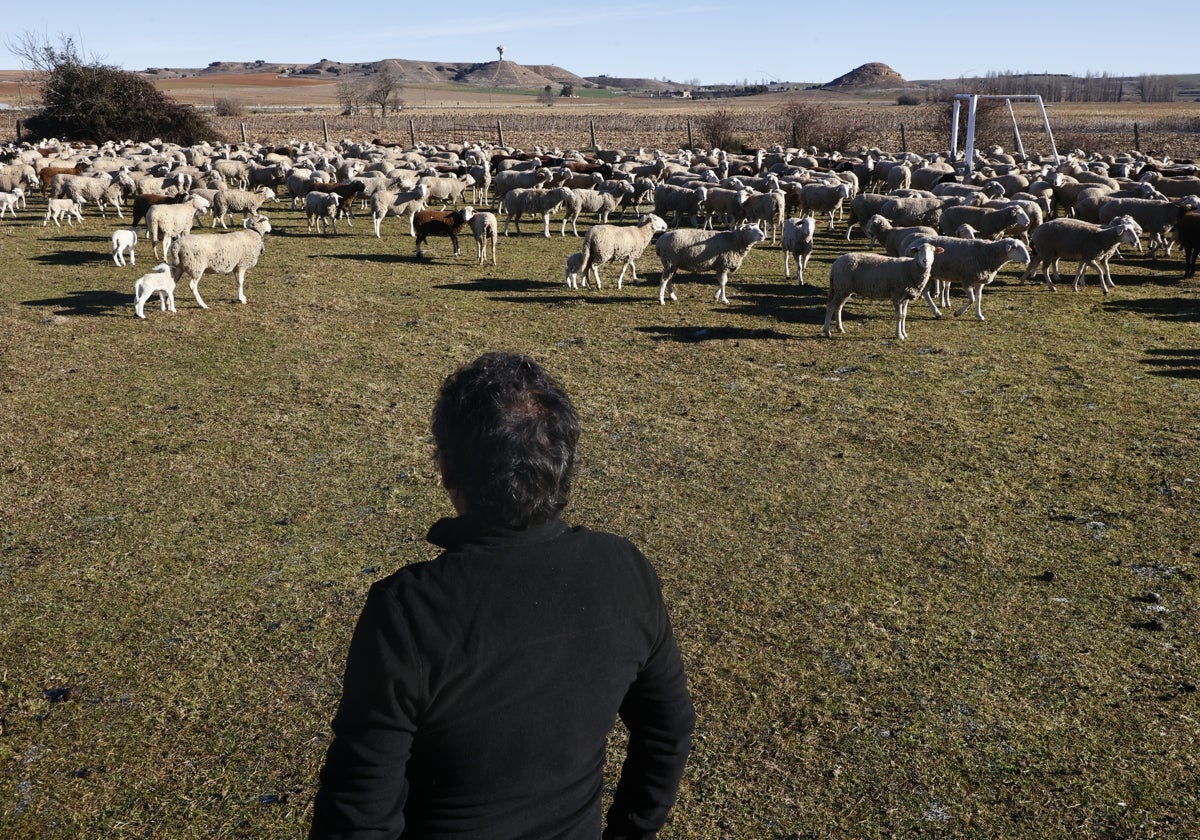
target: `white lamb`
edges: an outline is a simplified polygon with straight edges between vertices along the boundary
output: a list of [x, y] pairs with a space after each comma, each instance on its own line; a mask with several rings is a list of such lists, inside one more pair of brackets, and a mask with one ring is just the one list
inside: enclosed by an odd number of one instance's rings
[[583, 284], [586, 289], [587, 285], [587, 277], [582, 272], [585, 258], [583, 252], [576, 252], [571, 254], [566, 258], [564, 274], [564, 281], [568, 288], [573, 289], [578, 289], [580, 276], [583, 275]]
[[472, 231], [473, 238], [477, 246], [478, 264], [484, 265], [488, 252], [489, 239], [492, 265], [496, 265], [496, 258], [495, 254], [498, 231], [498, 222], [496, 216], [490, 212], [474, 212], [467, 222]]
[[50, 198], [48, 202], [47, 211], [42, 225], [46, 227], [51, 218], [57, 226], [61, 227], [60, 219], [65, 216], [69, 226], [73, 226], [73, 218], [83, 224], [83, 220], [80, 203], [69, 198]]
[[246, 272], [256, 265], [265, 247], [264, 236], [272, 230], [267, 216], [257, 215], [251, 218], [247, 229], [218, 234], [190, 234], [176, 239], [171, 245], [168, 260], [172, 265], [172, 278], [176, 284], [186, 275], [190, 278], [190, 288], [200, 308], [208, 309], [197, 288], [204, 271], [236, 275], [239, 301], [245, 305], [244, 284]]
[[755, 243], [762, 242], [766, 234], [756, 225], [748, 225], [729, 231], [717, 232], [689, 229], [678, 229], [665, 233], [657, 242], [656, 249], [663, 267], [658, 298], [661, 306], [668, 292], [672, 301], [676, 300], [673, 278], [680, 269], [693, 272], [716, 272], [718, 283], [716, 298], [722, 303], [727, 303], [726, 286], [729, 275], [737, 270]]
[[162, 311], [177, 312], [174, 299], [175, 280], [172, 275], [171, 266], [166, 263], [160, 263], [136, 281], [134, 286], [135, 308], [135, 315], [140, 318], [145, 319], [144, 308], [146, 302], [156, 291], [159, 295]]
[[807, 265], [813, 252], [816, 221], [812, 216], [802, 218], [790, 218], [784, 221], [781, 239], [781, 246], [783, 251], [785, 263], [785, 278], [790, 278], [790, 270], [789, 259], [795, 257], [797, 264], [797, 270], [799, 285], [804, 286], [803, 272]]
[[20, 187], [16, 187], [10, 191], [0, 192], [0, 218], [4, 218], [3, 217], [7, 211], [15, 217], [17, 207], [23, 206], [24, 198], [24, 190]]
[[583, 285], [587, 286], [588, 272], [592, 272], [598, 291], [601, 287], [599, 267], [610, 262], [620, 261], [623, 265], [617, 281], [617, 289], [621, 288], [624, 273], [627, 268], [632, 271], [633, 281], [637, 281], [635, 261], [642, 255], [655, 233], [667, 231], [666, 221], [653, 213], [640, 217], [636, 226], [597, 225], [587, 231], [582, 247], [583, 261], [579, 269], [583, 276]]
[[896, 339], [903, 340], [907, 338], [906, 319], [909, 303], [922, 295], [929, 281], [935, 256], [940, 250], [928, 242], [911, 245], [906, 257], [889, 257], [868, 252], [849, 253], [838, 257], [831, 266], [829, 295], [823, 332], [826, 337], [832, 338], [831, 325], [835, 315], [839, 332], [844, 332], [842, 310], [846, 301], [854, 294], [867, 298], [890, 298], [895, 306], [897, 316]]
[[125, 255], [128, 254], [128, 262], [131, 266], [136, 264], [135, 248], [138, 238], [136, 229], [118, 229], [113, 232], [111, 239], [112, 246], [111, 254], [115, 264], [119, 266], [126, 265]]

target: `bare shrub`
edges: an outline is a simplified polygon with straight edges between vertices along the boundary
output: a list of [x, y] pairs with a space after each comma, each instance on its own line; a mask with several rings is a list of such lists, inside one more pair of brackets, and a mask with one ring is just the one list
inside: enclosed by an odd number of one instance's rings
[[740, 150], [741, 144], [735, 135], [736, 115], [731, 109], [719, 107], [703, 113], [697, 120], [697, 124], [702, 142], [706, 143], [710, 148], [719, 148], [728, 151]]
[[799, 100], [790, 100], [780, 107], [778, 112], [780, 119], [790, 129], [792, 144], [798, 147], [814, 147], [823, 151], [845, 151], [853, 148], [868, 132], [863, 114], [852, 109]]
[[222, 97], [214, 100], [214, 111], [216, 115], [235, 117], [245, 116], [246, 112], [246, 108], [244, 104], [238, 100], [230, 97]]

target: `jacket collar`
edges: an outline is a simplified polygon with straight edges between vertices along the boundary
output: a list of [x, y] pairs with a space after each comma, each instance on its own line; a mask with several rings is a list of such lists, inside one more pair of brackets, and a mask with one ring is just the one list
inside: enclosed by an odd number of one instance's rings
[[443, 518], [434, 523], [427, 535], [428, 541], [446, 550], [453, 550], [468, 545], [498, 546], [503, 545], [517, 545], [543, 542], [557, 537], [569, 530], [569, 526], [557, 515], [533, 523], [523, 528], [518, 528], [492, 523], [473, 517], [469, 513], [462, 516]]

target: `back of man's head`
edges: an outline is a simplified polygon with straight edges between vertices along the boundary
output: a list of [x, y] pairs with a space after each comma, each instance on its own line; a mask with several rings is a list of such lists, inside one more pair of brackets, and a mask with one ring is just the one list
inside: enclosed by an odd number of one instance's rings
[[496, 352], [484, 355], [445, 378], [432, 417], [432, 431], [445, 483], [463, 501], [466, 513], [495, 524], [522, 527], [549, 518], [567, 505], [579, 434], [579, 418], [565, 390], [535, 361], [524, 355]]

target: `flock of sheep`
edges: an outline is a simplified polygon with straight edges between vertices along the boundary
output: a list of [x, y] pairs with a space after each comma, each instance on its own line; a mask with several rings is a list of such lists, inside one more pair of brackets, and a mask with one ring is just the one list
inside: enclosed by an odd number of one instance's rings
[[[369, 211], [377, 238], [387, 217], [405, 217], [419, 258], [429, 237], [446, 236], [459, 256], [458, 234], [470, 230], [479, 265], [495, 260], [498, 235], [521, 234], [521, 217], [540, 218], [542, 236], [552, 238], [551, 217], [562, 212], [559, 237], [577, 236], [581, 213], [595, 217], [578, 251], [567, 256], [563, 280], [569, 288], [601, 286], [600, 267], [619, 262], [618, 289], [652, 242], [662, 267], [657, 300], [676, 299], [673, 280], [679, 272], [716, 274], [718, 302], [727, 303], [726, 284], [753, 246], [769, 238], [783, 253], [785, 279], [794, 258], [801, 286], [819, 225], [833, 236], [840, 221], [849, 242], [856, 227], [881, 252], [857, 250], [838, 257], [831, 266], [824, 335], [842, 330], [842, 308], [851, 296], [891, 299], [896, 309], [896, 338], [905, 339], [908, 303], [922, 297], [939, 318], [954, 285], [962, 286], [967, 299], [954, 315], [973, 309], [982, 321], [982, 289], [1010, 262], [1025, 266], [1028, 280], [1042, 274], [1052, 290], [1063, 258], [1079, 263], [1072, 284], [1078, 291], [1090, 266], [1106, 295], [1112, 283], [1109, 259], [1123, 246], [1169, 256], [1175, 240], [1183, 245], [1186, 277], [1193, 275], [1200, 239], [1200, 179], [1195, 168], [1139, 155], [1089, 156], [1077, 151], [1061, 162], [1015, 158], [997, 147], [975, 155], [969, 168], [945, 154], [888, 154], [868, 148], [854, 154], [778, 149], [745, 153], [548, 152], [473, 145], [403, 148], [366, 143], [294, 143], [281, 148], [126, 142], [79, 148], [63, 143], [0, 147], [0, 220], [25, 208], [27, 199], [38, 191], [46, 197], [44, 225], [81, 222], [85, 206], [123, 218], [127, 201], [132, 203], [131, 223], [112, 234], [112, 258], [117, 265], [134, 264], [140, 223], [160, 264], [135, 283], [135, 314], [144, 318], [144, 304], [157, 291], [163, 309], [174, 309], [174, 286], [186, 277], [198, 305], [207, 308], [197, 288], [204, 272], [234, 274], [243, 304], [245, 273], [257, 264], [271, 226], [262, 208], [285, 191], [294, 210], [304, 209], [309, 232], [336, 234], [338, 221]], [[192, 233], [206, 224], [224, 232]], [[242, 230], [226, 230], [240, 213]]]

